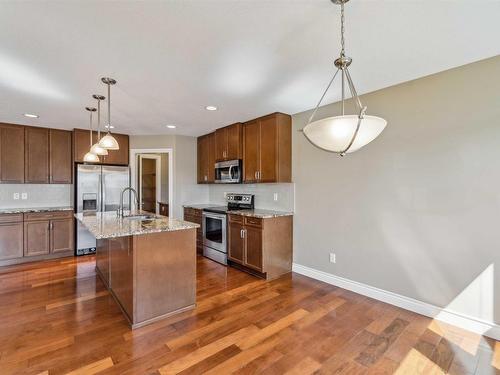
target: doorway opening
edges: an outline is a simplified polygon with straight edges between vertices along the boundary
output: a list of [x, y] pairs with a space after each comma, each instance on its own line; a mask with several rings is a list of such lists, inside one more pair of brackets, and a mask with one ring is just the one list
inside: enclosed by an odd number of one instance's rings
[[139, 208], [144, 211], [166, 216], [171, 216], [172, 202], [172, 154], [171, 149], [156, 149], [152, 150], [146, 149], [133, 149], [131, 152], [131, 159], [132, 185], [138, 194]]

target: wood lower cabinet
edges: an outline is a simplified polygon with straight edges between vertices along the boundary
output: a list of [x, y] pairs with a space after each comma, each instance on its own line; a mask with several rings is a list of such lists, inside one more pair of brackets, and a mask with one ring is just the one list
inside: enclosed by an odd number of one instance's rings
[[72, 184], [72, 167], [73, 163], [72, 158], [72, 132], [64, 130], [50, 129], [49, 134], [49, 182], [56, 184]]
[[0, 261], [1, 261], [23, 257], [23, 214], [4, 214], [0, 216]]
[[25, 162], [24, 166], [25, 170], [25, 183], [49, 183], [49, 129], [45, 128], [29, 127], [25, 127], [25, 134], [24, 138], [25, 148]]
[[73, 211], [57, 211], [51, 212], [30, 213], [24, 214], [24, 257], [62, 253], [66, 254], [74, 251], [74, 226]]
[[24, 148], [25, 144], [24, 139], [24, 126], [0, 123], [0, 182], [5, 183], [24, 183], [25, 169], [24, 170], [25, 160], [25, 152]]
[[228, 241], [229, 245], [228, 254], [229, 264], [233, 265], [267, 279], [273, 279], [287, 273], [291, 272], [293, 247], [293, 220], [292, 216], [285, 216], [265, 219], [250, 217], [246, 217], [234, 214], [229, 214], [229, 228]]
[[244, 182], [249, 183], [254, 183], [291, 182], [291, 116], [280, 113], [276, 113], [254, 120], [250, 121], [244, 124], [243, 129], [243, 172]]
[[[108, 150], [108, 156], [100, 156], [100, 164], [129, 165], [129, 136], [125, 134], [112, 133], [113, 137], [117, 140], [120, 148], [119, 150]], [[88, 130], [75, 128], [73, 131], [73, 155], [74, 161], [83, 163], [84, 156], [88, 151], [90, 147], [90, 131]], [[92, 137], [92, 142], [93, 144], [97, 142], [98, 133], [93, 130]], [[101, 137], [105, 135], [105, 132], [101, 132]]]
[[184, 220], [195, 223], [200, 225], [200, 227], [196, 229], [196, 245], [197, 251], [200, 255], [203, 251], [203, 237], [201, 225], [202, 225], [202, 210], [189, 207], [184, 207]]

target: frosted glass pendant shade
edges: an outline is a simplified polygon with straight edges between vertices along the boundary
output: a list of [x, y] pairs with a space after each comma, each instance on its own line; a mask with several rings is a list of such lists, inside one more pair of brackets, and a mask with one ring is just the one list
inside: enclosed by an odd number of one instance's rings
[[86, 162], [98, 162], [100, 161], [98, 156], [97, 155], [92, 153], [93, 152], [87, 152], [84, 156], [83, 161]]
[[110, 132], [108, 132], [99, 142], [99, 146], [105, 149], [110, 150], [119, 150], [119, 145], [116, 139], [112, 136]]
[[318, 147], [324, 150], [337, 153], [350, 153], [358, 150], [372, 141], [383, 131], [387, 124], [387, 121], [379, 117], [366, 115], [362, 118], [358, 133], [355, 138], [353, 143], [350, 148], [349, 146], [358, 125], [359, 117], [356, 115], [346, 115], [342, 116], [330, 117], [313, 122], [304, 127], [303, 132], [309, 141]]
[[92, 153], [99, 156], [104, 156], [108, 155], [108, 153], [106, 149], [102, 148], [99, 144], [100, 143], [95, 143], [90, 149], [90, 153]]

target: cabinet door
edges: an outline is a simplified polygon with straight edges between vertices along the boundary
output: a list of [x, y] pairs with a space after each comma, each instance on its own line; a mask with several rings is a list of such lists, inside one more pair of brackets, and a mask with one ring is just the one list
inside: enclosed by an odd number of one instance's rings
[[262, 229], [249, 226], [245, 226], [246, 248], [245, 265], [249, 267], [257, 270], [262, 272], [262, 261], [263, 257], [262, 250]]
[[208, 175], [207, 182], [210, 183], [214, 183], [215, 179], [215, 165], [216, 143], [216, 139], [215, 132], [210, 134], [207, 137], [207, 150], [208, 156], [206, 166], [207, 172], [206, 170], [207, 177]]
[[74, 228], [74, 224], [73, 219], [62, 219], [58, 220], [51, 220], [50, 227], [50, 238], [51, 242], [50, 251], [52, 253], [62, 252], [67, 251], [74, 250], [73, 234]]
[[243, 130], [244, 134], [243, 137], [244, 141], [244, 161], [243, 165], [244, 173], [244, 182], [257, 182], [257, 172], [259, 171], [260, 163], [260, 149], [259, 145], [260, 141], [260, 124], [258, 120], [245, 123]]
[[5, 124], [0, 124], [0, 182], [17, 183], [24, 183], [24, 127], [20, 126]]
[[228, 133], [227, 128], [220, 128], [215, 131], [215, 160], [217, 161], [221, 161], [228, 160], [226, 155], [227, 151], [228, 141]]
[[0, 260], [6, 260], [8, 259], [19, 258], [23, 256], [23, 225], [22, 221], [17, 223], [6, 223], [0, 224]]
[[260, 167], [259, 182], [277, 182], [277, 167], [278, 163], [277, 146], [277, 122], [275, 116], [261, 120], [260, 135]]
[[25, 182], [30, 183], [49, 183], [49, 129], [43, 128], [25, 127]]
[[120, 304], [129, 317], [132, 322], [133, 320], [133, 258], [132, 237], [130, 236], [109, 239], [110, 265], [110, 285], [113, 292], [120, 303]]
[[229, 246], [228, 255], [229, 259], [235, 262], [239, 263], [244, 264], [245, 241], [243, 232], [244, 228], [241, 224], [232, 222], [234, 223], [229, 223]]
[[[89, 151], [90, 147], [90, 134], [89, 130], [79, 129], [73, 129], [73, 157], [75, 162], [83, 162], [84, 155]], [[97, 132], [94, 131], [92, 134], [92, 145], [97, 141]]]
[[242, 123], [237, 123], [226, 128], [227, 130], [227, 151], [226, 156], [228, 160], [242, 159]]
[[49, 254], [50, 246], [50, 221], [42, 221], [24, 222], [24, 256], [29, 256]]
[[208, 136], [202, 136], [198, 138], [198, 183], [208, 183], [208, 171], [207, 167], [208, 163]]
[[[100, 158], [103, 162], [107, 164], [120, 165], [129, 165], [129, 136], [124, 134], [118, 134], [112, 133], [113, 136], [117, 141], [119, 145], [119, 150], [108, 150], [108, 155]], [[105, 135], [105, 132], [101, 132], [101, 137]]]
[[72, 184], [72, 135], [71, 131], [50, 129], [49, 136], [49, 147], [50, 157], [49, 155], [50, 168], [49, 179], [50, 183], [63, 184]]

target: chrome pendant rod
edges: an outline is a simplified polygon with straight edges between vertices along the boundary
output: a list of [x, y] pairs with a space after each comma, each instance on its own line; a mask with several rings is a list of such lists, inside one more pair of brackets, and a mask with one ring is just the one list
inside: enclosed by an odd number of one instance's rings
[[307, 124], [311, 123], [311, 122], [315, 115], [323, 100], [325, 96], [335, 79], [340, 69], [337, 69], [337, 70], [334, 74], [327, 87], [316, 106], [307, 123]]
[[351, 92], [352, 98], [354, 98], [356, 102], [358, 109], [359, 110], [360, 110], [364, 107], [363, 106], [359, 97], [356, 90], [350, 74], [348, 68], [346, 68], [346, 75]]

